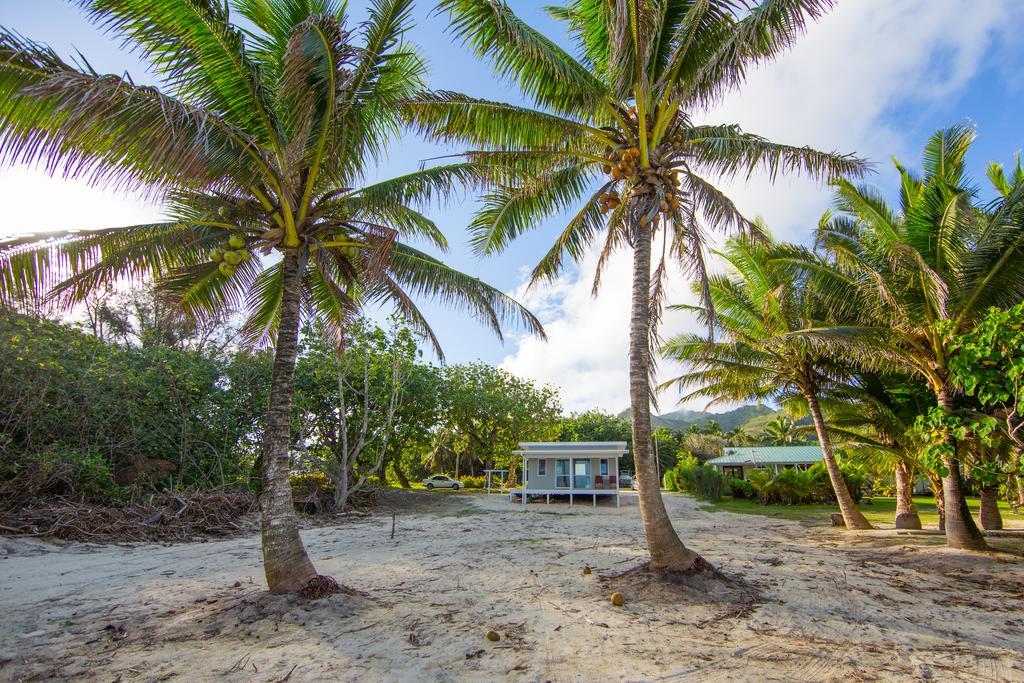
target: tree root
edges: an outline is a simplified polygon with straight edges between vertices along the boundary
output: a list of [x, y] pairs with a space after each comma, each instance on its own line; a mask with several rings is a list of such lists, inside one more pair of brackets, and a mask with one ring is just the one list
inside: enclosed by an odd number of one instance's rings
[[320, 599], [334, 594], [357, 595], [361, 595], [361, 592], [339, 583], [334, 578], [324, 575], [316, 575], [305, 584], [298, 592], [299, 595], [308, 599]]
[[710, 603], [734, 605], [752, 605], [760, 601], [759, 592], [742, 578], [729, 576], [718, 570], [699, 555], [690, 569], [663, 571], [652, 569], [649, 561], [617, 574], [600, 575], [604, 587], [618, 589], [627, 594], [631, 600], [643, 599], [668, 600], [677, 603]]

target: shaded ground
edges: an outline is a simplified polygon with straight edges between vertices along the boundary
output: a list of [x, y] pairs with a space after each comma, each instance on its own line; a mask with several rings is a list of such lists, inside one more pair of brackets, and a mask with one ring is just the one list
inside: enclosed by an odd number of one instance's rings
[[[726, 496], [718, 504], [703, 503], [702, 509], [761, 515], [785, 519], [818, 523], [829, 518], [830, 513], [839, 513], [837, 505], [814, 504], [810, 505], [762, 505], [753, 500], [737, 499]], [[872, 524], [892, 528], [895, 514], [896, 502], [894, 498], [886, 497], [872, 497], [865, 500], [859, 507]], [[914, 500], [925, 529], [937, 529], [938, 516], [933, 497], [915, 496]], [[1004, 501], [1000, 501], [999, 506], [1006, 528], [1024, 530], [1024, 514], [1014, 513]], [[978, 498], [968, 498], [968, 505], [977, 521], [979, 502]]]
[[[438, 492], [389, 495], [380, 513], [302, 532], [319, 569], [366, 594], [333, 596], [317, 602], [265, 594], [256, 536], [200, 544], [54, 547], [26, 540], [4, 541], [0, 564], [0, 679], [303, 681], [686, 680], [1024, 680], [1024, 560], [1006, 552], [974, 555], [944, 549], [939, 538], [896, 536], [894, 532], [855, 533], [760, 516], [699, 512], [693, 500], [668, 495], [669, 510], [681, 534], [716, 567], [757, 590], [760, 601], [746, 608], [705, 599], [643, 598], [622, 585], [626, 606], [612, 607], [600, 576], [629, 569], [643, 560], [642, 532], [635, 503], [621, 508], [533, 504], [524, 512], [501, 498]], [[483, 638], [489, 628], [503, 636], [497, 643]]]

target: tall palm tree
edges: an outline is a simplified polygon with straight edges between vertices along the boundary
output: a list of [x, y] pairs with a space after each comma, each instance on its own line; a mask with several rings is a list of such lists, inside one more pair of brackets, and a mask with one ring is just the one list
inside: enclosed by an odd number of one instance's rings
[[[130, 78], [105, 75], [65, 62], [52, 50], [11, 33], [0, 33], [0, 157], [8, 161], [44, 162], [50, 171], [81, 177], [116, 188], [144, 188], [166, 199], [171, 219], [160, 223], [18, 238], [0, 244], [0, 297], [49, 288], [65, 304], [73, 304], [94, 289], [127, 278], [154, 277], [162, 289], [175, 293], [189, 316], [204, 316], [228, 306], [244, 306], [250, 314], [244, 330], [250, 340], [275, 343], [272, 383], [262, 455], [262, 529], [264, 568], [272, 592], [297, 591], [317, 575], [298, 534], [289, 484], [289, 425], [299, 319], [312, 316], [338, 332], [364, 304], [390, 303], [437, 345], [412, 295], [431, 295], [466, 309], [499, 332], [503, 320], [518, 319], [534, 332], [541, 329], [534, 317], [500, 292], [399, 241], [412, 236], [443, 249], [444, 237], [433, 223], [409, 205], [481, 175], [473, 163], [451, 164], [368, 185], [361, 179], [402, 126], [395, 104], [423, 88], [424, 63], [402, 39], [412, 0], [372, 0], [367, 21], [354, 32], [347, 30], [343, 3], [338, 0], [235, 0], [233, 6], [250, 27], [233, 25], [227, 5], [215, 0], [92, 0], [85, 3], [91, 18], [148, 58], [161, 87], [137, 86]], [[266, 261], [253, 257], [252, 249], [271, 256]]]
[[[946, 329], [965, 330], [977, 322], [991, 306], [1006, 308], [1024, 300], [1024, 180], [1001, 188], [999, 195], [992, 203], [978, 207], [975, 190], [965, 172], [965, 158], [975, 137], [973, 127], [958, 125], [935, 133], [924, 148], [922, 177], [895, 162], [901, 181], [899, 210], [892, 208], [877, 190], [845, 181], [837, 182], [837, 207], [841, 213], [819, 227], [818, 242], [831, 256], [830, 268], [846, 299], [852, 286], [861, 292], [855, 308], [862, 313], [860, 324], [809, 332], [827, 343], [864, 359], [893, 364], [921, 378], [932, 391], [941, 410], [948, 416], [957, 412], [948, 364], [950, 354], [944, 335]], [[984, 549], [986, 544], [968, 511], [956, 438], [948, 434], [941, 469], [948, 545], [959, 548]]]
[[[650, 445], [653, 361], [650, 348], [661, 310], [661, 297], [671, 260], [702, 283], [707, 281], [703, 250], [707, 230], [746, 232], [753, 227], [710, 179], [765, 170], [772, 178], [780, 171], [800, 171], [816, 178], [861, 173], [864, 163], [852, 157], [774, 143], [730, 125], [697, 123], [696, 118], [724, 93], [742, 84], [748, 68], [771, 59], [792, 45], [806, 25], [833, 5], [832, 0], [767, 0], [755, 5], [727, 0], [571, 0], [548, 11], [564, 24], [575, 46], [575, 56], [518, 18], [504, 0], [440, 0], [439, 9], [450, 16], [453, 34], [492, 62], [498, 75], [514, 82], [534, 107], [482, 100], [447, 91], [412, 99], [406, 105], [409, 118], [420, 131], [435, 139], [471, 146], [466, 158], [504, 169], [514, 179], [494, 185], [471, 225], [472, 243], [478, 254], [494, 254], [547, 217], [570, 209], [575, 213], [531, 275], [534, 283], [557, 277], [568, 259], [579, 262], [590, 247], [603, 244], [593, 289], [598, 289], [604, 264], [617, 249], [632, 249], [633, 264], [629, 354], [629, 379], [634, 451], [642, 517], [653, 570], [689, 570], [698, 556], [684, 546], [672, 526], [662, 500]], [[652, 271], [652, 245], [661, 237], [661, 255]]]
[[842, 384], [848, 375], [848, 367], [821, 352], [797, 331], [817, 325], [829, 312], [816, 290], [814, 279], [775, 260], [800, 256], [809, 259], [814, 257], [797, 247], [782, 246], [746, 236], [730, 240], [720, 254], [736, 274], [710, 277], [708, 286], [710, 306], [681, 305], [674, 307], [694, 313], [712, 327], [718, 338], [711, 340], [700, 334], [688, 333], [667, 340], [662, 350], [665, 356], [683, 364], [689, 371], [665, 384], [688, 391], [681, 399], [708, 398], [711, 405], [746, 400], [803, 400], [807, 405], [823, 454], [825, 464], [847, 529], [872, 528], [852, 498], [836, 460], [821, 406], [821, 397]]

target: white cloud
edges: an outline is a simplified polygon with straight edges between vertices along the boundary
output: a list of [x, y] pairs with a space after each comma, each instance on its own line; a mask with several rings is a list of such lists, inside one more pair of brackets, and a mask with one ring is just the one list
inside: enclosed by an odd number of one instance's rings
[[[873, 182], [886, 183], [890, 154], [916, 161], [922, 140], [908, 138], [889, 114], [897, 107], [912, 107], [923, 113], [964, 89], [997, 39], [1019, 32], [1024, 7], [1011, 1], [987, 1], [966, 5], [960, 0], [925, 0], [890, 2], [843, 1], [834, 12], [815, 25], [789, 54], [752, 72], [743, 92], [730, 97], [706, 117], [712, 121], [733, 122], [775, 141], [849, 152], [878, 161], [879, 176]], [[579, 410], [597, 406], [614, 412], [628, 405], [627, 354], [630, 270], [629, 254], [618, 254], [608, 266], [601, 295], [595, 299], [589, 296], [597, 254], [590, 253], [577, 271], [568, 273], [552, 285], [527, 293], [524, 301], [538, 312], [548, 332], [548, 343], [525, 337], [501, 365], [512, 372], [561, 387], [566, 409]], [[721, 185], [747, 214], [764, 216], [777, 239], [804, 241], [829, 201], [827, 189], [807, 180], [781, 177], [774, 185], [761, 177], [749, 181], [733, 180]], [[696, 327], [695, 321], [679, 314], [668, 314], [662, 329], [668, 335]], [[677, 272], [670, 300], [693, 299]], [[664, 396], [661, 407], [670, 408], [675, 399]], [[662, 368], [662, 377], [671, 376], [671, 368]]]
[[0, 206], [4, 206], [4, 217], [0, 225], [0, 237], [62, 229], [79, 229], [102, 228], [145, 223], [161, 220], [160, 208], [140, 195], [126, 192], [119, 192], [91, 186], [83, 180], [52, 177], [37, 169], [29, 167], [0, 168]]

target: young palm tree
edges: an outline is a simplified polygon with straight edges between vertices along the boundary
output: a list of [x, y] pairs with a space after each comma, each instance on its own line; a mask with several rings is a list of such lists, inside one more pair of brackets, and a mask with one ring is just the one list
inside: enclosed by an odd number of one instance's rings
[[734, 278], [722, 275], [708, 279], [710, 306], [681, 305], [675, 308], [695, 313], [722, 338], [711, 340], [701, 334], [687, 333], [668, 340], [662, 350], [665, 356], [687, 366], [687, 373], [666, 383], [689, 391], [681, 399], [710, 398], [710, 405], [751, 399], [772, 400], [803, 399], [810, 413], [833, 488], [847, 529], [867, 529], [872, 527], [854, 503], [836, 460], [821, 406], [821, 397], [842, 384], [848, 374], [848, 368], [821, 352], [806, 339], [793, 333], [820, 323], [828, 312], [815, 288], [814, 279], [776, 261], [779, 257], [793, 258], [795, 254], [809, 259], [814, 257], [797, 248], [780, 246], [749, 237], [729, 240], [721, 255], [736, 273]]
[[[0, 33], [0, 158], [27, 163], [44, 161], [49, 170], [117, 187], [141, 187], [166, 198], [171, 219], [161, 223], [15, 239], [0, 244], [0, 298], [53, 287], [54, 296], [71, 305], [94, 289], [126, 278], [155, 277], [160, 287], [176, 294], [188, 315], [203, 316], [222, 308], [244, 305], [248, 310], [247, 337], [276, 343], [263, 452], [261, 497], [264, 567], [271, 591], [296, 591], [317, 575], [298, 534], [289, 484], [289, 425], [297, 340], [302, 316], [314, 317], [338, 331], [364, 304], [391, 303], [436, 344], [411, 296], [430, 294], [480, 317], [499, 334], [502, 320], [517, 319], [539, 333], [535, 318], [502, 293], [401, 242], [400, 238], [417, 237], [443, 249], [445, 241], [435, 225], [409, 205], [481, 175], [472, 163], [436, 167], [376, 184], [362, 185], [363, 173], [402, 125], [394, 105], [422, 89], [423, 63], [401, 39], [412, 0], [373, 0], [366, 23], [354, 34], [345, 28], [344, 3], [337, 0], [235, 0], [234, 7], [252, 26], [245, 30], [231, 23], [227, 6], [212, 0], [94, 0], [85, 3], [92, 18], [146, 56], [162, 83], [160, 88], [137, 86], [128, 77], [105, 76], [67, 63], [51, 50], [10, 33]], [[273, 256], [265, 261], [252, 257], [252, 249]]]
[[[831, 6], [832, 0], [766, 0], [754, 6], [732, 0], [572, 0], [549, 11], [565, 25], [577, 48], [575, 57], [518, 18], [503, 0], [440, 0], [439, 9], [450, 16], [453, 33], [490, 61], [499, 75], [515, 82], [536, 108], [486, 101], [447, 91], [412, 99], [405, 105], [410, 121], [428, 137], [473, 146], [467, 158], [512, 172], [521, 180], [499, 184], [486, 197], [471, 226], [473, 247], [481, 254], [495, 253], [547, 217], [570, 209], [575, 213], [533, 272], [532, 282], [553, 278], [562, 270], [566, 256], [578, 262], [592, 245], [604, 242], [594, 286], [597, 291], [603, 266], [614, 250], [629, 248], [633, 253], [629, 366], [633, 442], [642, 517], [653, 569], [686, 570], [694, 566], [698, 556], [683, 545], [672, 526], [662, 501], [650, 445], [653, 363], [650, 346], [656, 331], [669, 259], [678, 262], [688, 274], [705, 283], [704, 245], [706, 230], [747, 232], [752, 226], [709, 179], [764, 170], [774, 177], [779, 171], [800, 171], [817, 178], [860, 173], [865, 165], [855, 158], [773, 143], [734, 126], [699, 123], [694, 119], [723, 93], [742, 84], [747, 70], [792, 46], [806, 24]], [[652, 244], [661, 237], [661, 255], [652, 273]]]
[[[870, 360], [894, 363], [924, 380], [947, 416], [956, 411], [948, 367], [949, 354], [941, 327], [945, 324], [961, 331], [970, 327], [991, 307], [1009, 307], [1024, 299], [1024, 180], [1000, 187], [998, 199], [983, 207], [975, 206], [975, 192], [965, 173], [965, 157], [974, 139], [973, 128], [961, 125], [937, 132], [925, 146], [922, 178], [896, 163], [901, 178], [900, 209], [894, 211], [877, 191], [842, 181], [837, 184], [837, 204], [842, 213], [819, 228], [818, 241], [831, 255], [833, 271], [846, 297], [852, 284], [861, 291], [857, 308], [862, 314], [862, 324], [811, 333], [834, 347]], [[956, 439], [950, 434], [941, 470], [948, 545], [959, 548], [984, 549], [986, 544], [968, 511]]]

